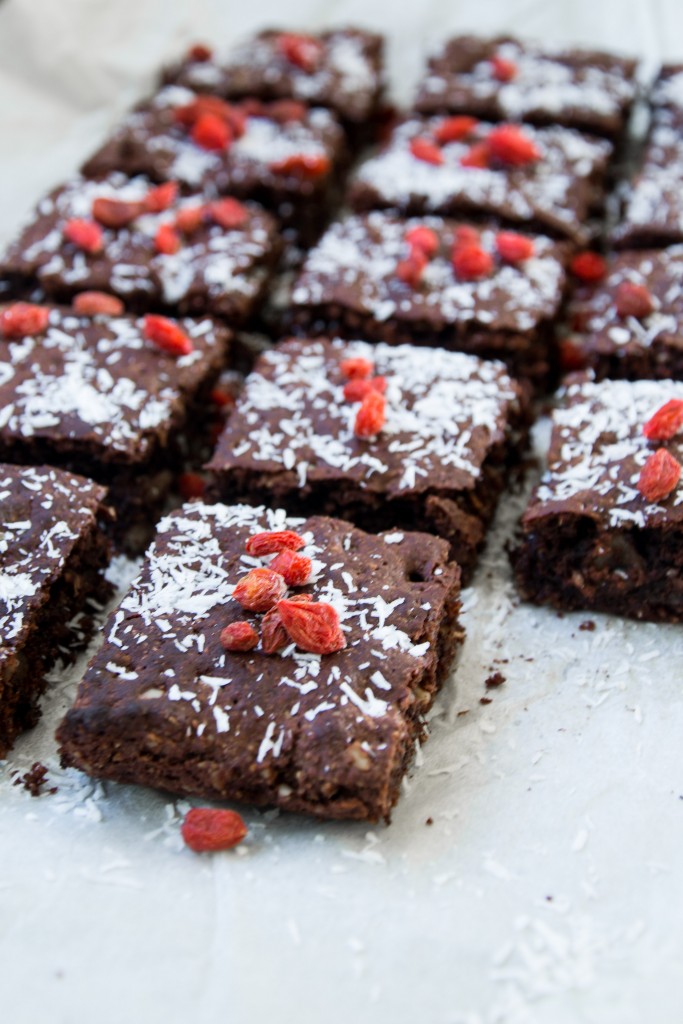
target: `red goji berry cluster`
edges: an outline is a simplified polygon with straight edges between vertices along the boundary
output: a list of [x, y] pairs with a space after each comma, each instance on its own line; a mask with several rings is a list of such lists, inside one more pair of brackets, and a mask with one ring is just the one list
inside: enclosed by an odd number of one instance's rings
[[362, 357], [353, 357], [340, 360], [339, 367], [342, 375], [348, 378], [344, 386], [344, 398], [348, 401], [361, 403], [355, 419], [354, 432], [357, 437], [368, 438], [377, 434], [386, 423], [386, 401], [384, 394], [387, 384], [386, 378], [382, 376], [374, 376], [374, 364], [369, 360]]

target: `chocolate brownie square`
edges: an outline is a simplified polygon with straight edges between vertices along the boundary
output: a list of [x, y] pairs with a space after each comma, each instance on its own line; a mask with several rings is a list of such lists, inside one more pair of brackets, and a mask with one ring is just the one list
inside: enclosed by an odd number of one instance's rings
[[165, 70], [164, 81], [229, 98], [254, 97], [266, 100], [293, 99], [310, 105], [329, 107], [349, 126], [361, 126], [377, 114], [382, 100], [384, 41], [381, 35], [353, 27], [347, 27], [310, 35], [304, 35], [281, 30], [266, 29], [247, 39], [223, 57], [215, 57], [206, 47], [192, 47], [183, 61]]
[[683, 487], [679, 480], [683, 448], [683, 383], [670, 381], [595, 381], [579, 376], [570, 380], [553, 415], [553, 429], [546, 470], [522, 518], [522, 540], [514, 557], [518, 588], [525, 599], [563, 609], [589, 609], [654, 621], [683, 622]]
[[169, 86], [126, 117], [104, 144], [84, 165], [81, 172], [88, 177], [100, 177], [119, 170], [130, 176], [142, 174], [157, 182], [177, 181], [185, 188], [212, 196], [226, 194], [259, 202], [295, 230], [302, 245], [317, 238], [331, 208], [338, 198], [340, 173], [346, 162], [344, 134], [334, 115], [324, 108], [310, 109], [299, 103], [284, 102], [267, 104], [256, 101], [233, 105], [212, 96], [203, 96], [184, 88]]
[[679, 128], [683, 128], [683, 64], [669, 64], [662, 66], [652, 88], [649, 99], [651, 105], [656, 111], [666, 113], [667, 121], [676, 124]]
[[683, 379], [683, 246], [673, 246], [662, 250], [623, 252], [609, 259], [606, 279], [593, 284], [581, 283], [572, 296], [567, 315], [570, 336], [561, 345], [570, 368], [590, 368], [597, 378], [658, 379]]
[[447, 40], [429, 59], [427, 70], [418, 88], [415, 108], [424, 114], [444, 113], [473, 115], [486, 120], [524, 121], [541, 125], [557, 124], [617, 140], [623, 133], [636, 93], [636, 61], [600, 51], [579, 48], [557, 49], [542, 47], [504, 35], [491, 38], [463, 35]]
[[69, 660], [90, 635], [92, 615], [111, 592], [102, 572], [108, 561], [108, 546], [103, 524], [109, 513], [104, 503], [107, 490], [89, 480], [49, 466], [25, 467], [0, 464], [0, 630], [0, 759], [6, 755], [19, 733], [35, 724], [39, 716], [38, 702], [47, 685], [46, 674], [58, 659]]
[[623, 217], [613, 232], [612, 241], [618, 248], [655, 248], [683, 242], [683, 122], [680, 126], [664, 111], [655, 116], [640, 167], [626, 191]]
[[350, 181], [349, 200], [354, 210], [363, 211], [375, 208], [393, 208], [405, 214], [435, 214], [487, 218], [582, 243], [590, 237], [589, 215], [600, 211], [604, 202], [604, 180], [613, 146], [605, 140], [588, 137], [568, 128], [484, 123], [471, 119], [410, 116], [396, 125], [384, 150], [361, 164]]
[[[321, 517], [289, 519], [281, 510], [194, 502], [163, 520], [138, 577], [105, 628], [105, 644], [89, 664], [74, 705], [58, 730], [63, 761], [97, 777], [147, 785], [204, 798], [237, 800], [332, 818], [387, 820], [424, 728], [424, 719], [463, 636], [458, 624], [459, 571], [442, 540], [416, 533], [369, 536], [343, 521]], [[308, 582], [289, 588], [264, 555], [247, 554], [247, 543], [261, 532], [296, 531], [299, 561], [308, 564]], [[236, 587], [249, 569], [269, 578], [268, 587], [249, 598]], [[223, 631], [245, 640], [239, 651]], [[316, 632], [311, 621], [324, 623]]]
[[[405, 220], [393, 214], [378, 211], [334, 223], [307, 257], [292, 290], [290, 309], [283, 322], [294, 333], [331, 334], [381, 341], [437, 346], [503, 360], [514, 375], [541, 385], [547, 380], [554, 357], [553, 328], [564, 294], [567, 245], [542, 237], [502, 233], [435, 217]], [[431, 256], [421, 258], [412, 277], [414, 246], [423, 234], [431, 244]]]
[[44, 462], [89, 476], [108, 487], [117, 518], [115, 533], [129, 551], [140, 551], [147, 544], [155, 517], [160, 514], [175, 472], [190, 444], [201, 435], [210, 389], [226, 362], [230, 333], [208, 318], [201, 320], [162, 321], [161, 327], [183, 341], [183, 354], [164, 351], [165, 335], [156, 335], [161, 318], [121, 316], [110, 318], [81, 316], [66, 308], [30, 306], [41, 321], [28, 331], [12, 329], [12, 306], [0, 311], [0, 460], [37, 465]]
[[[413, 346], [372, 346], [360, 341], [290, 339], [263, 353], [247, 380], [208, 466], [221, 499], [282, 506], [299, 515], [318, 513], [337, 515], [371, 531], [421, 529], [446, 538], [466, 580], [471, 576], [498, 498], [526, 436], [526, 411], [520, 387], [508, 376], [502, 364], [440, 349], [425, 352]], [[359, 360], [369, 375], [365, 380], [347, 380], [348, 360]], [[377, 406], [384, 411], [384, 422], [371, 420]], [[370, 420], [361, 427], [368, 405], [372, 408]], [[375, 393], [361, 402], [360, 391]]]
[[76, 177], [41, 200], [28, 224], [0, 258], [0, 280], [3, 276], [15, 296], [39, 285], [50, 301], [67, 301], [79, 291], [95, 289], [121, 297], [129, 311], [176, 314], [213, 313], [238, 326], [247, 322], [265, 291], [280, 250], [276, 220], [259, 206], [230, 200], [209, 203], [201, 196], [178, 198], [177, 187], [170, 183], [156, 187], [144, 176], [130, 179], [117, 172], [98, 182]]

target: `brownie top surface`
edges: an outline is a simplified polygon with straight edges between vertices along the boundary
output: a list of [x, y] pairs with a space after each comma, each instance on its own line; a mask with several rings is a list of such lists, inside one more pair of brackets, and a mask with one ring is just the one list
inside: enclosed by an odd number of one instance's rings
[[154, 185], [143, 176], [130, 179], [115, 172], [99, 182], [76, 177], [38, 202], [32, 218], [0, 258], [0, 273], [34, 277], [50, 292], [66, 290], [70, 292], [93, 288], [114, 292], [125, 300], [128, 295], [143, 292], [151, 300], [171, 307], [194, 294], [205, 296], [209, 307], [228, 293], [249, 301], [261, 288], [262, 265], [272, 252], [276, 231], [274, 219], [257, 205], [245, 205], [249, 216], [243, 226], [226, 230], [215, 223], [204, 223], [189, 238], [183, 238], [179, 251], [169, 254], [157, 252], [155, 237], [161, 225], [173, 225], [178, 212], [202, 204], [200, 196], [179, 199], [168, 209], [160, 213], [143, 213], [126, 226], [119, 228], [102, 227], [103, 250], [91, 255], [64, 238], [64, 227], [70, 219], [92, 219], [93, 201], [101, 197], [127, 203], [141, 203]]
[[150, 101], [128, 115], [105, 144], [84, 166], [84, 171], [95, 176], [114, 170], [148, 175], [156, 180], [175, 180], [189, 187], [215, 193], [234, 191], [244, 195], [257, 188], [307, 192], [311, 182], [277, 166], [292, 157], [323, 158], [329, 162], [329, 170], [314, 181], [319, 182], [328, 179], [344, 143], [343, 132], [334, 115], [324, 108], [309, 109], [302, 106], [302, 117], [284, 120], [277, 116], [274, 104], [272, 116], [266, 116], [269, 104], [264, 104], [260, 112], [244, 117], [244, 133], [224, 148], [207, 149], [193, 141], [190, 129], [177, 121], [176, 112], [196, 101], [198, 93], [179, 86], [166, 86]]
[[555, 232], [574, 238], [583, 238], [583, 221], [587, 218], [594, 195], [590, 179], [594, 174], [599, 178], [605, 170], [612, 148], [610, 143], [583, 135], [570, 128], [524, 125], [523, 132], [540, 150], [540, 160], [521, 166], [498, 165], [484, 166], [463, 166], [461, 162], [477, 144], [485, 141], [496, 125], [479, 121], [466, 139], [441, 145], [442, 163], [435, 164], [415, 156], [411, 150], [411, 141], [417, 138], [430, 139], [443, 119], [410, 117], [397, 125], [385, 149], [361, 164], [350, 182], [350, 199], [353, 206], [386, 205], [411, 212], [417, 204], [430, 212], [449, 213], [456, 208], [491, 215], [517, 222], [534, 221]]
[[188, 396], [192, 396], [212, 365], [220, 365], [229, 332], [208, 318], [197, 320], [183, 319], [177, 322], [193, 343], [193, 352], [179, 357], [167, 354], [145, 339], [143, 318], [128, 317], [100, 318], [81, 317], [66, 309], [52, 307], [49, 316], [49, 326], [45, 332], [18, 340], [0, 340], [0, 440], [5, 447], [34, 438], [55, 442], [60, 453], [68, 448], [97, 460], [127, 463], [144, 460], [159, 441], [164, 442], [175, 421], [182, 421]]
[[226, 54], [207, 61], [186, 61], [167, 72], [167, 78], [185, 86], [228, 96], [243, 95], [289, 97], [308, 103], [333, 107], [343, 118], [353, 121], [361, 121], [373, 112], [382, 89], [382, 63], [383, 41], [381, 36], [354, 28], [344, 28], [321, 33], [312, 37], [318, 42], [318, 50], [309, 69], [299, 66], [290, 59], [280, 42], [283, 33], [278, 30], [267, 30], [247, 39]]
[[634, 232], [647, 235], [649, 231], [673, 239], [683, 238], [683, 130], [664, 113], [655, 117], [641, 167], [627, 192], [627, 204], [621, 224], [614, 230], [614, 238], [619, 241], [630, 237]]
[[[193, 502], [163, 519], [137, 579], [105, 627], [106, 642], [90, 664], [79, 692], [74, 712], [102, 709], [111, 725], [141, 716], [181, 727], [180, 749], [159, 751], [182, 759], [183, 751], [202, 750], [202, 760], [229, 756], [231, 769], [241, 773], [296, 762], [305, 775], [307, 754], [323, 744], [319, 752], [328, 768], [309, 766], [320, 777], [337, 760], [337, 740], [355, 740], [378, 766], [391, 755], [387, 745], [401, 723], [400, 704], [439, 655], [433, 644], [424, 640], [442, 620], [459, 574], [443, 541], [424, 535], [397, 532], [372, 537], [342, 521], [319, 517], [295, 519], [276, 509]], [[253, 558], [244, 552], [248, 538], [262, 530], [297, 530], [306, 541], [301, 553], [313, 559], [311, 583], [296, 590], [335, 607], [346, 641], [346, 648], [328, 656], [304, 652], [291, 643], [276, 654], [265, 655], [260, 646], [243, 654], [224, 651], [219, 638], [226, 624], [247, 619], [260, 632], [262, 615], [246, 611], [232, 596], [236, 583], [252, 568], [267, 565], [271, 558]]]
[[678, 115], [683, 115], [683, 64], [664, 65], [654, 83], [650, 95], [650, 101], [653, 107], [668, 110]]
[[579, 376], [569, 381], [552, 416], [553, 428], [547, 469], [524, 517], [528, 526], [540, 519], [567, 513], [587, 515], [605, 529], [660, 526], [666, 523], [683, 521], [683, 482], [668, 497], [659, 502], [650, 502], [636, 489], [640, 473], [649, 456], [663, 446], [679, 461], [683, 461], [683, 432], [666, 442], [647, 441], [642, 428], [658, 409], [671, 399], [683, 400], [683, 382], [640, 380], [636, 381], [606, 380], [598, 383]]
[[[364, 215], [350, 216], [333, 224], [307, 256], [291, 295], [292, 306], [315, 306], [330, 303], [371, 316], [378, 321], [393, 319], [405, 322], [424, 322], [435, 330], [460, 323], [488, 330], [530, 331], [557, 313], [562, 298], [565, 280], [564, 265], [566, 253], [563, 245], [544, 237], [534, 236], [534, 256], [516, 264], [504, 263], [496, 254], [496, 231], [482, 228], [479, 243], [495, 259], [492, 273], [478, 280], [460, 280], [454, 269], [451, 256], [459, 222], [430, 216], [408, 219], [377, 211]], [[411, 254], [405, 233], [421, 224], [431, 228], [438, 237], [439, 249], [426, 266], [416, 288], [398, 278], [397, 265]]]
[[[262, 354], [240, 395], [209, 466], [215, 473], [243, 466], [260, 472], [297, 474], [300, 487], [308, 480], [351, 480], [361, 488], [394, 497], [432, 490], [462, 490], [476, 487], [484, 461], [492, 445], [503, 440], [510, 411], [518, 406], [519, 392], [502, 364], [440, 349], [426, 350], [410, 346], [371, 345], [360, 341], [291, 339]], [[362, 356], [374, 364], [375, 373], [386, 378], [386, 424], [377, 436], [365, 440], [354, 435], [354, 421], [360, 404], [344, 400], [341, 360]]]
[[0, 509], [2, 520], [0, 528], [0, 662], [4, 660], [22, 643], [30, 629], [32, 614], [48, 599], [50, 587], [60, 576], [76, 542], [93, 525], [100, 502], [105, 498], [106, 490], [90, 480], [72, 473], [44, 466], [26, 468], [0, 463]]

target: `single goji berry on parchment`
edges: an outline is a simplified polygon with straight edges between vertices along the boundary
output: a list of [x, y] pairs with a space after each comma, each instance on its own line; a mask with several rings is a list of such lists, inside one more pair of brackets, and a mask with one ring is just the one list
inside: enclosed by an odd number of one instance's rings
[[181, 828], [181, 834], [186, 845], [196, 852], [212, 852], [226, 850], [238, 845], [246, 836], [249, 831], [239, 813], [225, 809], [201, 808], [192, 808], [186, 815]]
[[0, 314], [0, 334], [7, 339], [17, 339], [41, 333], [47, 329], [49, 320], [49, 311], [46, 307], [35, 304], [21, 302], [17, 302], [6, 307]]
[[224, 649], [231, 652], [244, 652], [252, 650], [257, 646], [259, 638], [257, 633], [253, 626], [247, 621], [242, 620], [229, 623], [220, 633], [220, 642]]
[[657, 502], [667, 497], [678, 484], [681, 473], [681, 464], [666, 449], [660, 448], [649, 456], [641, 471], [637, 486], [642, 495], [650, 501]]
[[277, 608], [288, 635], [300, 649], [311, 653], [324, 654], [333, 653], [342, 649], [347, 645], [341, 628], [338, 614], [332, 606], [325, 602], [302, 602], [290, 600], [280, 600], [277, 604]]
[[287, 586], [283, 577], [278, 573], [268, 568], [264, 567], [253, 569], [239, 580], [233, 591], [232, 597], [248, 610], [256, 612], [266, 612], [276, 604], [286, 593]]
[[204, 63], [210, 61], [213, 56], [213, 52], [212, 48], [205, 44], [201, 43], [195, 43], [187, 50], [187, 60], [194, 62]]
[[658, 441], [668, 440], [674, 437], [683, 426], [683, 399], [671, 399], [658, 409], [643, 427], [643, 433], [649, 440]]
[[286, 550], [297, 551], [305, 546], [305, 539], [295, 531], [287, 530], [279, 531], [266, 531], [255, 534], [248, 539], [245, 546], [248, 554], [257, 557], [278, 553]]

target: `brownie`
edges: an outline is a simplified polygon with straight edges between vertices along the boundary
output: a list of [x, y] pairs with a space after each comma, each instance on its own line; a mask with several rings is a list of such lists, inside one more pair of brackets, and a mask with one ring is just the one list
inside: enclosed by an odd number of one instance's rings
[[[411, 116], [396, 125], [384, 150], [362, 163], [350, 182], [349, 199], [354, 210], [363, 211], [374, 208], [393, 208], [407, 214], [437, 213], [443, 215], [493, 217], [500, 221], [583, 243], [590, 237], [589, 214], [600, 211], [604, 201], [604, 179], [612, 148], [610, 142], [589, 137], [564, 127], [505, 126], [506, 132], [524, 140], [524, 150], [538, 151], [538, 157], [518, 164], [502, 161], [490, 154], [492, 136], [499, 144], [501, 126], [477, 121], [465, 137], [442, 144], [436, 144], [444, 118]], [[427, 143], [429, 160], [412, 152], [416, 145]], [[505, 153], [507, 148], [497, 144], [493, 150]], [[517, 160], [516, 146], [510, 156]]]
[[[308, 256], [291, 292], [291, 307], [284, 324], [296, 333], [330, 333], [379, 341], [437, 346], [503, 360], [514, 375], [542, 385], [547, 379], [554, 356], [553, 325], [561, 305], [565, 284], [566, 245], [540, 236], [523, 238], [533, 249], [533, 256], [516, 263], [505, 263], [496, 251], [497, 233], [486, 227], [479, 233], [479, 244], [491, 261], [491, 269], [481, 277], [473, 279], [460, 278], [453, 261], [454, 243], [463, 226], [460, 222], [433, 217], [405, 220], [394, 214], [377, 211], [335, 222]], [[425, 226], [439, 242], [416, 285], [400, 277], [402, 264], [410, 258], [410, 234]]]
[[612, 240], [618, 248], [655, 248], [683, 242], [683, 122], [680, 126], [664, 111], [655, 115], [640, 167], [626, 190], [623, 217], [613, 232]]
[[347, 27], [301, 37], [283, 30], [265, 30], [247, 39], [222, 58], [213, 56], [203, 48], [192, 48], [184, 60], [164, 71], [164, 81], [230, 98], [253, 97], [264, 99], [294, 99], [310, 105], [329, 107], [348, 125], [362, 125], [376, 115], [381, 104], [383, 89], [383, 61], [384, 41], [382, 36], [359, 28]]
[[[319, 513], [338, 515], [370, 531], [419, 529], [445, 537], [466, 581], [470, 579], [500, 492], [525, 439], [526, 411], [520, 387], [508, 376], [502, 364], [436, 348], [426, 355], [414, 346], [372, 346], [360, 341], [290, 339], [263, 353], [245, 383], [208, 467], [220, 498], [281, 506], [298, 515]], [[360, 357], [372, 361], [377, 376], [386, 383], [386, 424], [373, 437], [358, 437], [353, 428], [360, 405], [344, 396], [343, 360]]]
[[531, 44], [506, 35], [491, 38], [463, 35], [448, 39], [430, 58], [416, 97], [416, 110], [426, 114], [443, 113], [468, 114], [488, 120], [524, 121], [542, 125], [558, 124], [615, 139], [622, 135], [636, 94], [636, 61], [601, 51], [577, 48], [559, 49]]
[[111, 501], [118, 515], [114, 533], [129, 552], [140, 552], [150, 540], [154, 519], [160, 515], [174, 475], [192, 441], [200, 439], [211, 387], [226, 361], [230, 334], [210, 319], [180, 320], [177, 324], [193, 348], [181, 357], [161, 350], [147, 336], [144, 319], [126, 316], [112, 318], [79, 316], [67, 308], [49, 307], [49, 322], [45, 330], [17, 339], [0, 337], [0, 460], [30, 464], [49, 463], [90, 477], [109, 488]]
[[653, 84], [649, 99], [651, 105], [656, 111], [665, 112], [670, 122], [676, 123], [679, 127], [683, 128], [683, 64], [669, 64], [661, 67], [658, 75]]
[[[288, 519], [281, 510], [194, 502], [163, 520], [137, 579], [105, 627], [105, 643], [89, 664], [74, 705], [57, 731], [63, 761], [97, 777], [144, 784], [204, 798], [237, 800], [332, 818], [375, 820], [388, 817], [424, 729], [424, 716], [444, 678], [463, 634], [458, 624], [459, 571], [442, 540], [416, 533], [369, 536], [346, 522], [328, 518]], [[260, 634], [263, 616], [245, 610], [232, 595], [238, 580], [254, 566], [267, 566], [268, 559], [245, 555], [246, 542], [257, 532], [295, 530], [306, 540], [301, 554], [314, 559], [311, 583], [298, 591], [335, 608], [346, 645], [335, 653], [312, 654], [284, 638], [285, 647], [270, 655], [261, 646], [242, 652], [224, 651], [219, 637], [226, 625], [247, 620]]]
[[568, 308], [568, 323], [571, 334], [565, 345], [569, 363], [574, 368], [590, 368], [597, 378], [658, 379], [683, 379], [683, 246], [678, 245], [661, 250], [622, 252], [610, 259], [606, 279], [595, 284], [583, 283], [575, 290]]
[[679, 483], [668, 496], [654, 502], [638, 490], [638, 481], [647, 459], [660, 447], [680, 462], [683, 458], [683, 432], [666, 441], [648, 440], [642, 431], [645, 424], [670, 399], [683, 400], [683, 383], [670, 381], [594, 381], [577, 374], [562, 393], [555, 411], [547, 468], [522, 518], [522, 540], [514, 557], [518, 588], [525, 599], [563, 609], [589, 609], [654, 621], [683, 622], [683, 486]]
[[288, 103], [225, 105], [224, 114], [232, 120], [224, 146], [206, 148], [212, 137], [195, 142], [194, 135], [205, 98], [186, 88], [168, 86], [125, 118], [101, 148], [83, 165], [82, 172], [89, 177], [100, 177], [119, 170], [130, 176], [142, 174], [157, 182], [173, 180], [190, 189], [210, 195], [228, 194], [261, 203], [285, 224], [296, 229], [298, 240], [305, 245], [317, 237], [331, 207], [338, 199], [340, 174], [346, 162], [344, 134], [334, 115], [326, 109]]
[[2, 518], [0, 539], [0, 759], [6, 755], [19, 733], [35, 724], [39, 716], [38, 700], [47, 686], [46, 674], [58, 659], [70, 660], [91, 634], [92, 615], [111, 592], [102, 571], [108, 560], [108, 545], [102, 525], [107, 516], [106, 490], [92, 481], [52, 467], [23, 467], [1, 464], [0, 469], [0, 507]]
[[[15, 296], [39, 284], [50, 301], [65, 301], [81, 290], [102, 290], [120, 297], [130, 311], [156, 311], [174, 314], [211, 313], [225, 318], [235, 326], [247, 322], [264, 292], [280, 249], [277, 224], [272, 216], [255, 204], [244, 204], [243, 224], [226, 229], [208, 215], [209, 207], [200, 196], [176, 199], [162, 212], [146, 212], [145, 205], [153, 184], [143, 176], [130, 179], [116, 172], [99, 182], [76, 177], [41, 200], [32, 218], [0, 258], [0, 279], [4, 276]], [[208, 213], [191, 233], [176, 232], [179, 247], [176, 252], [159, 252], [158, 232], [173, 230], [178, 215], [200, 207]], [[119, 228], [98, 225], [92, 212], [95, 200], [112, 201], [116, 215], [133, 218]], [[63, 234], [74, 220], [87, 224], [86, 244], [98, 249], [92, 253]]]

